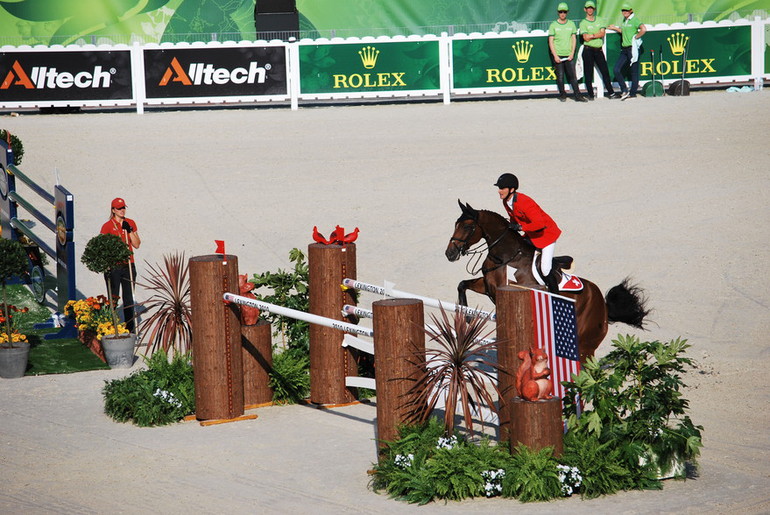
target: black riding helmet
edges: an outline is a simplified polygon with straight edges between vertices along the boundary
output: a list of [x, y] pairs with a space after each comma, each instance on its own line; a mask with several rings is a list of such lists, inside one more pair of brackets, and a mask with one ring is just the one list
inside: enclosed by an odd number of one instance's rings
[[499, 177], [494, 185], [500, 189], [505, 188], [518, 189], [519, 185], [518, 178], [514, 174], [508, 173], [504, 173]]

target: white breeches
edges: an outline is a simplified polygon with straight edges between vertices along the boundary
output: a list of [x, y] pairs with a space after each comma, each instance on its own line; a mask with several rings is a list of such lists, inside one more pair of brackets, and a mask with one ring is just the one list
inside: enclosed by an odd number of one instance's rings
[[541, 256], [540, 269], [543, 277], [547, 276], [550, 272], [552, 268], [552, 263], [554, 255], [555, 249], [555, 242], [541, 249]]

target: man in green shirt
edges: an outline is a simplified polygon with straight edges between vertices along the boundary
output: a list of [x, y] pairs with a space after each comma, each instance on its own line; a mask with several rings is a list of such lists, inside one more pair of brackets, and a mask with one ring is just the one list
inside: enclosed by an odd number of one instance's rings
[[[640, 74], [639, 56], [641, 55], [641, 38], [646, 32], [646, 28], [644, 24], [635, 17], [632, 5], [626, 1], [621, 7], [622, 14], [624, 18], [621, 27], [613, 25], [607, 26], [608, 29], [621, 33], [621, 51], [614, 68], [614, 77], [621, 89], [621, 100], [636, 97]], [[630, 63], [631, 69], [631, 85], [630, 92], [622, 74], [622, 68], [628, 63]]]
[[594, 100], [593, 80], [594, 66], [598, 67], [605, 89], [605, 95], [610, 99], [614, 95], [607, 63], [603, 51], [603, 44], [607, 25], [602, 18], [596, 16], [596, 5], [594, 0], [588, 0], [585, 4], [584, 9], [587, 17], [579, 22], [579, 31], [584, 43], [582, 54], [584, 66], [584, 78], [588, 100]]
[[580, 94], [576, 76], [573, 57], [576, 49], [576, 38], [577, 28], [573, 21], [567, 20], [568, 6], [565, 2], [560, 2], [557, 8], [559, 18], [550, 24], [548, 42], [554, 66], [561, 102], [566, 101], [567, 96], [564, 81], [565, 72], [569, 81], [576, 101], [587, 102], [586, 98]]

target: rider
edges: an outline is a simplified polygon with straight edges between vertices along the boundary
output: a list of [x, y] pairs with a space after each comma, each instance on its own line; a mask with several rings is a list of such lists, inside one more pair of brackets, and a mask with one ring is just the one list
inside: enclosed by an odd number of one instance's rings
[[554, 255], [556, 241], [562, 232], [552, 218], [540, 208], [538, 204], [529, 197], [517, 191], [519, 184], [518, 178], [510, 173], [503, 173], [494, 185], [498, 187], [500, 197], [511, 221], [510, 228], [517, 231], [522, 231], [535, 247], [541, 250], [540, 271], [546, 285], [551, 293], [559, 292], [556, 272], [552, 270], [552, 262]]

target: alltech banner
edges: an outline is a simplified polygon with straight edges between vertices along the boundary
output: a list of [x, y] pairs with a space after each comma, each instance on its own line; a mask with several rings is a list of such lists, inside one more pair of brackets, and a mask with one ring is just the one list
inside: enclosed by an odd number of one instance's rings
[[440, 85], [439, 42], [435, 40], [401, 42], [376, 42], [352, 44], [337, 44], [299, 45], [300, 71], [300, 95], [319, 94], [393, 92], [438, 92]]
[[0, 51], [0, 104], [9, 104], [15, 102], [23, 102], [45, 105], [46, 101], [73, 102], [89, 102], [105, 100], [128, 100], [132, 98], [132, 81], [130, 52], [118, 50], [107, 51], [91, 50], [87, 51]]
[[[728, 77], [751, 76], [752, 72], [751, 64], [752, 56], [751, 25], [735, 25], [692, 29], [660, 30], [648, 30], [642, 39], [643, 43], [640, 59], [640, 77], [642, 81], [651, 80], [654, 72], [656, 80], [671, 80], [683, 77], [692, 81], [717, 77]], [[607, 37], [607, 50], [608, 60], [611, 68], [619, 55], [620, 36], [614, 34]]]
[[225, 97], [288, 96], [286, 60], [286, 50], [284, 46], [239, 46], [231, 47], [183, 49], [175, 48], [144, 50], [144, 73], [146, 99]]
[[546, 36], [506, 38], [456, 39], [452, 41], [453, 89], [473, 89], [477, 88], [494, 89], [509, 87], [549, 86], [555, 84], [556, 78], [551, 60]]

